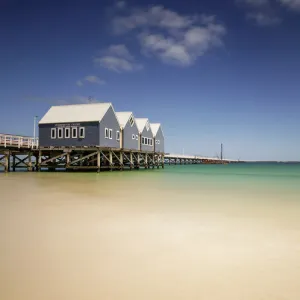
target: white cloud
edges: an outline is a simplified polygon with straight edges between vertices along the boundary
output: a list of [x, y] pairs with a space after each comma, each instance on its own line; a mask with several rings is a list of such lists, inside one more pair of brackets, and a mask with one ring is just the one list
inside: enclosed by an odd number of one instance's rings
[[137, 63], [136, 62], [134, 58], [129, 52], [126, 46], [124, 45], [111, 45], [104, 53], [102, 56], [94, 58], [94, 63], [102, 67], [118, 73], [125, 72], [129, 72], [136, 71], [142, 69], [142, 65]]
[[254, 13], [247, 13], [246, 18], [252, 20], [254, 20], [257, 25], [262, 26], [272, 26], [277, 25], [281, 23], [281, 19], [278, 17], [274, 15], [269, 14], [262, 12], [256, 12]]
[[182, 16], [177, 13], [170, 10], [166, 9], [162, 6], [154, 6], [147, 9], [137, 9], [133, 10], [132, 14], [126, 17], [116, 17], [113, 21], [113, 27], [116, 33], [123, 33], [131, 30], [137, 28], [143, 27], [152, 26], [169, 29], [181, 29], [186, 28], [195, 23], [197, 17], [189, 16]]
[[98, 77], [93, 75], [88, 75], [90, 76], [87, 76], [83, 79], [86, 81], [91, 83], [95, 83], [101, 85], [105, 84], [106, 82]]
[[132, 55], [129, 52], [129, 51], [125, 45], [120, 44], [118, 45], [112, 45], [109, 47], [107, 52], [112, 55], [113, 55], [124, 58], [128, 60], [132, 60], [134, 59]]
[[89, 75], [85, 77], [81, 80], [79, 80], [75, 83], [80, 87], [84, 85], [84, 82], [87, 82], [96, 84], [100, 85], [104, 85], [106, 82], [98, 77], [93, 75]]
[[166, 36], [159, 34], [142, 34], [140, 37], [141, 44], [144, 52], [148, 54], [152, 54], [161, 59], [163, 62], [183, 66], [188, 66], [194, 63], [198, 57], [204, 55], [206, 51], [212, 47], [222, 45], [222, 36], [227, 32], [223, 26], [214, 24], [210, 24], [206, 27], [195, 26], [188, 29], [180, 36]]
[[201, 56], [212, 47], [223, 45], [222, 39], [226, 32], [225, 26], [217, 23], [215, 16], [199, 15], [181, 15], [176, 12], [166, 9], [161, 6], [154, 6], [144, 9], [135, 9], [128, 16], [122, 17], [116, 17], [113, 21], [113, 26], [116, 34], [120, 34], [135, 30], [137, 34], [143, 53], [149, 56], [155, 56], [165, 63], [173, 64], [183, 66], [188, 66], [194, 63], [197, 58]]
[[185, 66], [190, 65], [194, 60], [191, 54], [187, 52], [185, 46], [178, 43], [175, 39], [171, 38], [167, 38], [162, 35], [156, 34], [150, 35], [141, 35], [140, 39], [143, 50], [147, 55], [152, 54], [160, 58], [163, 62]]
[[300, 0], [279, 0], [281, 3], [287, 7], [292, 10], [299, 11], [300, 13]]

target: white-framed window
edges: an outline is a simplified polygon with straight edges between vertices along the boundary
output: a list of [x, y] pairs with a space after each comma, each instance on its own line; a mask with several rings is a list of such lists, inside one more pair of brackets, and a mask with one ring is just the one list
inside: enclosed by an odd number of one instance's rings
[[145, 144], [146, 145], [148, 145], [148, 138], [146, 137], [144, 138]]
[[134, 120], [132, 116], [131, 116], [129, 121], [131, 126], [131, 128], [134, 124]]
[[58, 128], [57, 132], [58, 131], [57, 137], [60, 139], [64, 138], [63, 137], [63, 128], [59, 127], [61, 128]]
[[149, 140], [149, 145], [152, 146], [153, 144], [153, 139], [151, 137]]
[[51, 128], [51, 139], [56, 139], [56, 128]]
[[157, 143], [160, 144], [160, 140], [157, 140]]
[[143, 146], [145, 143], [145, 139], [146, 138], [142, 137], [142, 142]]
[[112, 139], [112, 129], [109, 129], [109, 139]]
[[105, 128], [105, 138], [109, 138], [109, 129], [107, 128]]
[[136, 135], [136, 140], [138, 140], [138, 135]]
[[79, 138], [83, 138], [81, 139], [85, 138], [85, 127], [80, 127], [79, 130]]
[[67, 127], [65, 129], [65, 138], [70, 138], [70, 129], [71, 128]]
[[116, 131], [116, 140], [119, 141], [120, 139], [120, 132], [118, 131]]
[[132, 139], [135, 139], [135, 135], [133, 133], [132, 135]]
[[72, 138], [77, 138], [77, 127], [72, 127]]

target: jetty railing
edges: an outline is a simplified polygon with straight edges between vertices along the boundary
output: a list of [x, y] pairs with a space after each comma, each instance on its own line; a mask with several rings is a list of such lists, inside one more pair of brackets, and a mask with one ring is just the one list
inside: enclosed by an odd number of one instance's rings
[[39, 143], [38, 138], [29, 137], [25, 136], [12, 135], [4, 134], [0, 134], [0, 146], [4, 147], [5, 148], [9, 147], [24, 148], [37, 149], [39, 145]]

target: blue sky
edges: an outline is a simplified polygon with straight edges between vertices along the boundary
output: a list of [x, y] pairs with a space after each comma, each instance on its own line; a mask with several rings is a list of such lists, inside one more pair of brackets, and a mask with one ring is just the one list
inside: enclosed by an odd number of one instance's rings
[[219, 153], [220, 143], [224, 144], [225, 157], [245, 159], [300, 160], [300, 87], [300, 0], [226, 0], [146, 1], [142, 0], [128, 1], [46, 1], [36, 1], [0, 0], [0, 97], [1, 105], [0, 132], [33, 135], [33, 115], [42, 116], [51, 105], [70, 103], [86, 103], [89, 96], [96, 100], [113, 103], [116, 111], [133, 111], [136, 117], [148, 117], [151, 122], [162, 122], [166, 140], [166, 151], [180, 153], [199, 154], [210, 156]]

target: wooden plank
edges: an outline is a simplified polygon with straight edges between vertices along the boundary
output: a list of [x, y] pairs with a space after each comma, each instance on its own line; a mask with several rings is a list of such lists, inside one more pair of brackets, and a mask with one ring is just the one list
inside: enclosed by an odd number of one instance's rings
[[40, 164], [44, 166], [45, 165], [49, 162], [51, 162], [57, 159], [58, 158], [62, 157], [66, 155], [66, 153], [61, 153], [63, 154], [60, 154], [54, 157], [44, 160], [44, 161]]
[[[121, 161], [119, 157], [112, 151], [112, 153], [117, 159], [121, 164]], [[121, 153], [121, 152], [120, 151], [120, 153]]]
[[81, 158], [74, 160], [76, 161], [72, 161], [71, 160], [70, 165], [76, 164], [74, 163], [80, 162], [87, 158], [97, 155], [98, 152], [94, 152], [85, 156], [79, 157]]
[[107, 157], [101, 150], [100, 152], [109, 163], [110, 161], [108, 157], [107, 159]]

